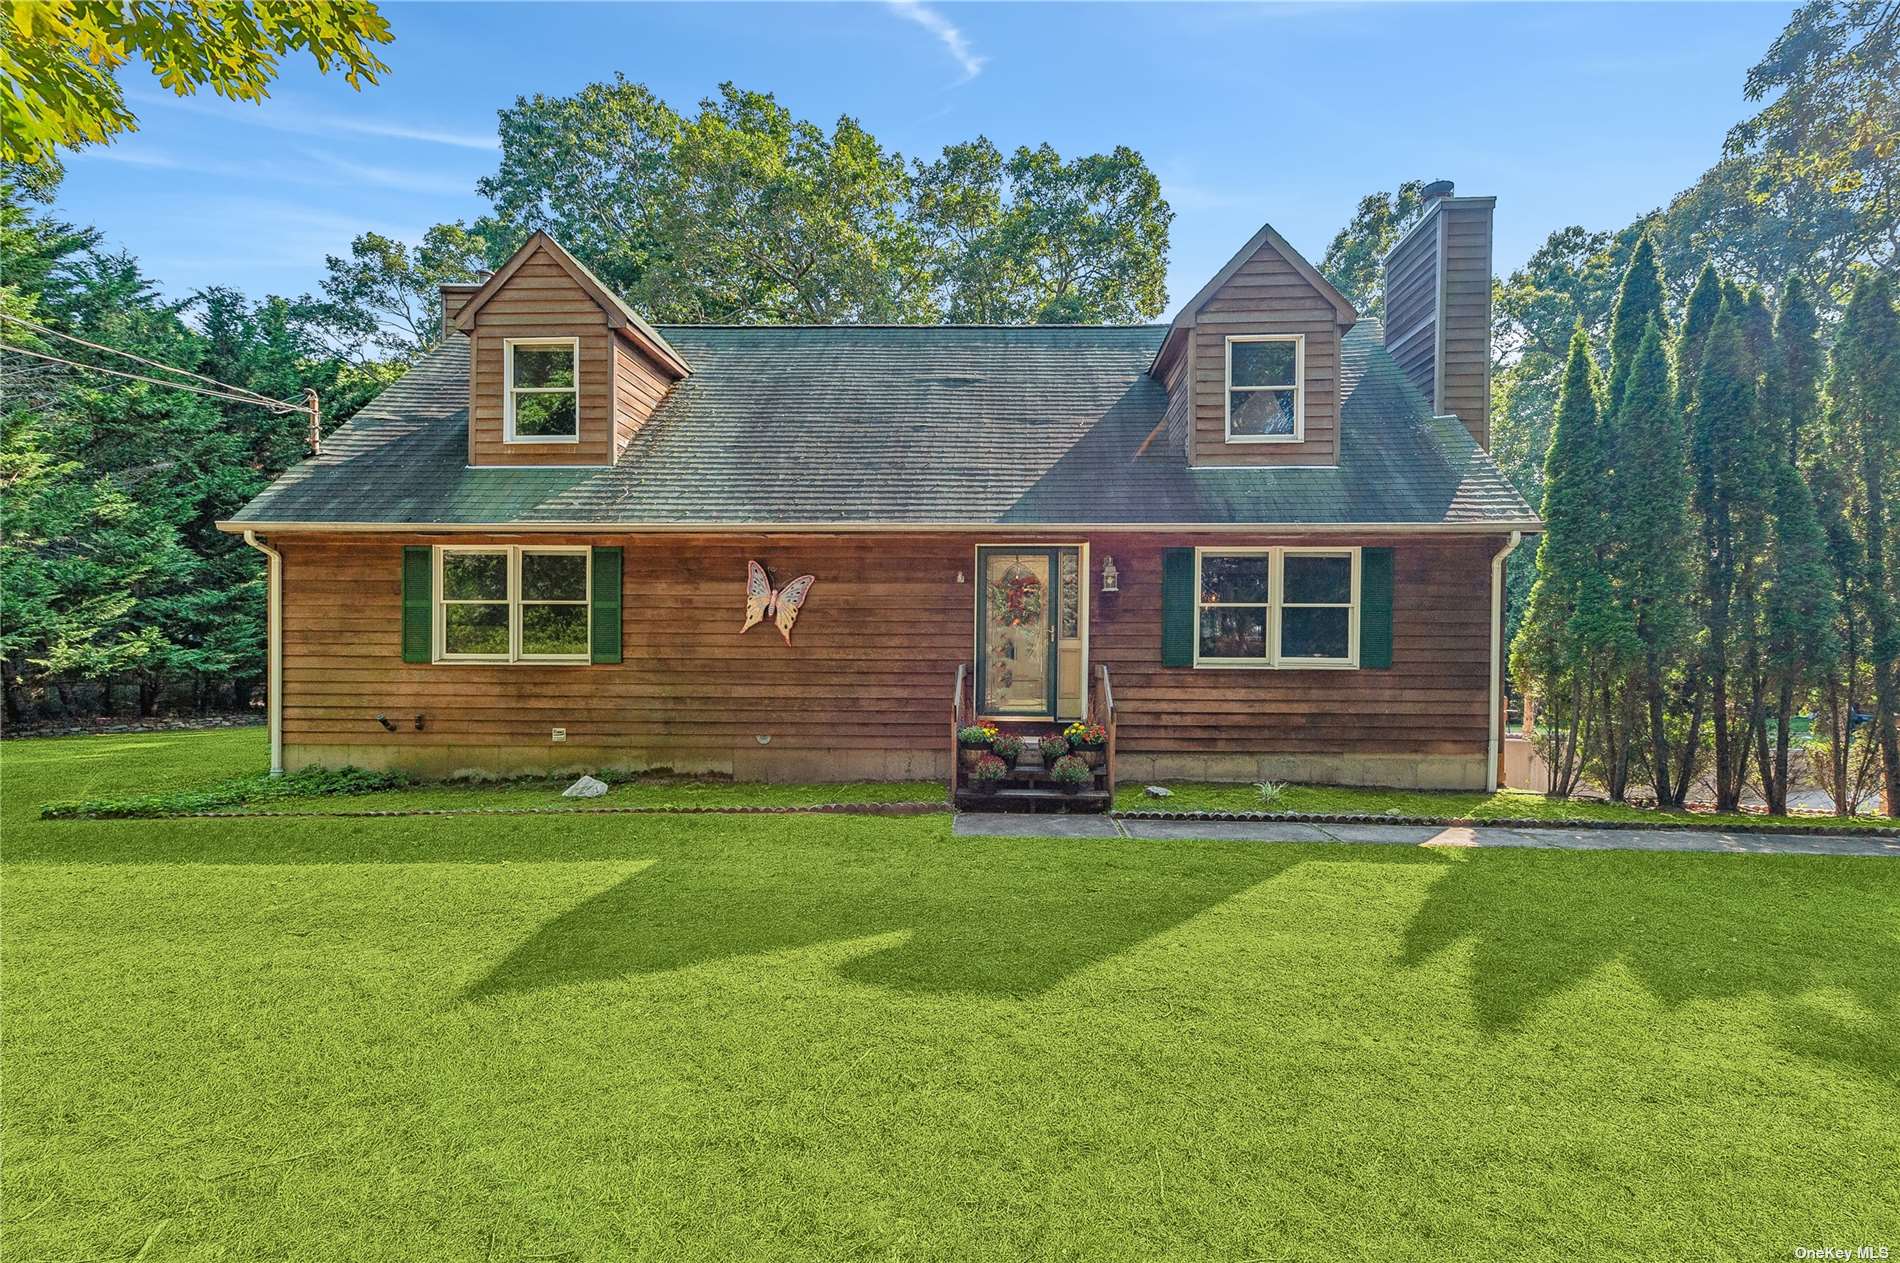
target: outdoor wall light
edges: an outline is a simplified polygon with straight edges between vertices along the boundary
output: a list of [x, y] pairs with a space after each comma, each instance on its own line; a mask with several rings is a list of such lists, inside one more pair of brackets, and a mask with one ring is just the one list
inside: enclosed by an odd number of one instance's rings
[[419, 713], [414, 716], [414, 727], [416, 731], [424, 731], [424, 715]]
[[378, 723], [387, 731], [392, 733], [396, 731], [396, 725], [387, 718], [386, 714], [378, 714], [375, 718]]
[[1119, 593], [1119, 574], [1112, 557], [1105, 555], [1103, 559], [1101, 575], [1101, 592], [1106, 593]]

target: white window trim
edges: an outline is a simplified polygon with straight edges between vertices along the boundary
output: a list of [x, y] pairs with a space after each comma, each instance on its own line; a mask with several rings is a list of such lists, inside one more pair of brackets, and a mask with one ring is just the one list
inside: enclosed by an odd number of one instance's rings
[[[580, 605], [587, 611], [587, 642], [592, 643], [592, 586], [591, 547], [582, 545], [436, 545], [433, 551], [433, 661], [440, 664], [482, 663], [549, 664], [585, 664], [591, 662], [591, 651], [574, 654], [528, 654], [521, 650], [523, 606], [547, 604]], [[446, 609], [450, 604], [502, 604], [496, 601], [449, 600], [444, 594], [444, 558], [451, 554], [506, 555], [506, 581], [508, 620], [508, 651], [503, 654], [453, 654], [445, 651]], [[585, 597], [579, 601], [523, 600], [521, 579], [522, 559], [525, 554], [558, 554], [581, 555], [587, 560]]]
[[[1261, 443], [1299, 443], [1304, 441], [1304, 407], [1305, 385], [1304, 362], [1304, 334], [1264, 334], [1230, 335], [1225, 338], [1224, 357], [1223, 422], [1225, 442], [1232, 444]], [[1236, 435], [1232, 429], [1232, 395], [1235, 389], [1258, 391], [1285, 390], [1285, 387], [1234, 387], [1232, 374], [1233, 348], [1236, 343], [1262, 343], [1267, 342], [1291, 342], [1295, 349], [1294, 380], [1291, 388], [1294, 404], [1294, 427], [1291, 435]]]
[[[1361, 611], [1361, 547], [1213, 547], [1195, 548], [1193, 644], [1195, 668], [1254, 670], [1350, 670], [1359, 668]], [[1259, 659], [1244, 659], [1204, 657], [1201, 652], [1202, 564], [1205, 556], [1266, 556], [1269, 560], [1269, 589], [1267, 606], [1266, 657]], [[1285, 607], [1284, 562], [1287, 556], [1318, 556], [1349, 557], [1351, 562], [1348, 628], [1348, 655], [1343, 658], [1290, 658], [1280, 655], [1282, 616]], [[1295, 608], [1308, 608], [1308, 603], [1295, 603]], [[1255, 608], [1253, 602], [1239, 608]]]
[[[524, 337], [516, 339], [504, 339], [503, 346], [504, 442], [508, 444], [578, 444], [580, 440], [580, 400], [581, 366], [580, 339], [576, 337]], [[517, 393], [550, 394], [568, 393], [574, 396], [575, 433], [571, 436], [551, 435], [518, 435], [515, 430], [515, 402]], [[516, 348], [542, 349], [563, 346], [571, 351], [573, 367], [573, 385], [569, 387], [518, 387], [514, 385], [513, 362]]]

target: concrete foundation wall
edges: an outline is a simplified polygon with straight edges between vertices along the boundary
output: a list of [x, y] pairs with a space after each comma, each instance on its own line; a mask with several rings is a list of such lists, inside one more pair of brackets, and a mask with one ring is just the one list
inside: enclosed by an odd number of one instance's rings
[[[676, 753], [662, 756], [621, 749], [554, 743], [544, 746], [286, 746], [286, 768], [355, 766], [400, 771], [424, 778], [521, 776], [525, 774], [574, 775], [606, 769], [631, 772], [665, 769], [678, 773], [727, 775], [742, 781], [810, 782], [815, 783], [863, 780], [941, 780], [947, 778], [949, 751], [908, 751], [858, 748], [829, 749], [742, 750], [684, 760]], [[1170, 753], [1121, 755], [1117, 773], [1122, 784], [1179, 780], [1240, 783], [1268, 780], [1302, 783], [1432, 789], [1482, 789], [1486, 782], [1483, 756], [1368, 754], [1263, 755]]]

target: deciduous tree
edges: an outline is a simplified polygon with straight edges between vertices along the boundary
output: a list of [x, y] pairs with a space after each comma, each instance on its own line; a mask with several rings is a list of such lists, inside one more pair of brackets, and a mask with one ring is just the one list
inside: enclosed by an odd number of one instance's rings
[[0, 160], [57, 167], [57, 148], [104, 143], [117, 134], [136, 129], [137, 119], [126, 104], [115, 73], [134, 55], [144, 59], [165, 89], [185, 97], [205, 87], [228, 99], [254, 102], [265, 98], [284, 54], [304, 50], [321, 71], [339, 70], [351, 88], [373, 83], [388, 69], [374, 49], [394, 39], [386, 22], [371, 0], [126, 0], [28, 0], [9, 5], [0, 52]]

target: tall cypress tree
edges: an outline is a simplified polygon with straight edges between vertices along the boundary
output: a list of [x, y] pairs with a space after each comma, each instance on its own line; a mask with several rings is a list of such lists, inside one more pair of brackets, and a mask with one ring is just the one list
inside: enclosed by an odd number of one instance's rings
[[1678, 395], [1686, 407], [1692, 407], [1695, 396], [1696, 379], [1703, 361], [1705, 342], [1723, 300], [1722, 283], [1712, 263], [1705, 263], [1686, 305], [1675, 354], [1678, 376]]
[[1819, 319], [1806, 287], [1797, 275], [1786, 281], [1776, 317], [1773, 368], [1776, 374], [1773, 417], [1786, 428], [1786, 456], [1791, 463], [1800, 464], [1805, 450], [1810, 446], [1808, 433], [1819, 415], [1820, 385], [1824, 368], [1823, 352], [1819, 339]]
[[1651, 322], [1665, 328], [1663, 282], [1652, 239], [1646, 232], [1637, 242], [1622, 281], [1612, 313], [1606, 398], [1611, 414], [1619, 406], [1624, 382]]
[[1743, 289], [1736, 287], [1734, 292], [1739, 294], [1738, 308], [1741, 314], [1744, 342], [1752, 361], [1753, 372], [1758, 376], [1768, 370], [1774, 351], [1774, 315], [1764, 291], [1758, 287]]
[[1756, 722], [1757, 758], [1769, 811], [1779, 815], [1787, 811], [1792, 716], [1802, 691], [1839, 656], [1834, 583], [1828, 545], [1808, 487], [1794, 463], [1777, 451], [1772, 459], [1774, 484], [1773, 519], [1765, 579], [1763, 664], [1766, 688], [1775, 696], [1775, 730], [1771, 748], [1765, 715]]
[[[1772, 344], [1761, 386], [1761, 404], [1773, 481], [1772, 520], [1764, 578], [1762, 641], [1755, 692], [1772, 700], [1772, 707], [1760, 706], [1756, 727], [1757, 760], [1770, 812], [1786, 812], [1793, 713], [1798, 703], [1839, 665], [1841, 650], [1837, 589], [1828, 534], [1817, 511], [1814, 494], [1800, 463], [1804, 443], [1812, 443], [1821, 362], [1815, 313], [1798, 278], [1789, 279], [1774, 319]], [[1773, 713], [1773, 735], [1770, 741], [1768, 711]]]
[[1762, 454], [1759, 397], [1743, 327], [1744, 312], [1725, 299], [1707, 336], [1702, 363], [1696, 379], [1693, 444], [1696, 481], [1694, 503], [1700, 513], [1706, 561], [1702, 580], [1708, 635], [1704, 664], [1714, 728], [1717, 809], [1731, 812], [1738, 807], [1746, 768], [1748, 723], [1737, 724], [1731, 709], [1736, 664], [1745, 652], [1755, 617], [1755, 563], [1765, 522], [1768, 466]]
[[[1632, 761], [1640, 745], [1645, 687], [1641, 680], [1644, 655], [1636, 627], [1637, 600], [1625, 590], [1630, 576], [1629, 538], [1622, 516], [1624, 505], [1645, 495], [1641, 483], [1650, 476], [1641, 458], [1643, 438], [1631, 445], [1623, 431], [1627, 421], [1621, 407], [1625, 384], [1645, 334], [1664, 320], [1662, 280], [1651, 239], [1645, 233], [1635, 244], [1611, 313], [1609, 366], [1604, 393], [1603, 423], [1608, 464], [1606, 488], [1610, 524], [1598, 545], [1603, 571], [1612, 585], [1614, 619], [1603, 619], [1596, 625], [1597, 646], [1606, 656], [1598, 693], [1597, 748], [1601, 751], [1600, 777], [1612, 801], [1624, 800]], [[1635, 424], [1654, 424], [1647, 415]]]
[[1900, 616], [1896, 616], [1896, 587], [1900, 587], [1900, 559], [1895, 556], [1896, 485], [1900, 485], [1900, 312], [1896, 312], [1889, 280], [1877, 274], [1864, 278], [1856, 288], [1837, 337], [1830, 373], [1828, 424], [1838, 449], [1847, 454], [1843, 480], [1849, 502], [1849, 517], [1859, 528], [1865, 567], [1858, 588], [1864, 608], [1875, 697], [1874, 735], [1881, 754], [1883, 809], [1890, 815], [1900, 815], [1900, 733], [1895, 732], [1900, 704]]
[[1619, 597], [1627, 608], [1641, 656], [1640, 695], [1647, 718], [1651, 776], [1659, 805], [1680, 805], [1670, 772], [1673, 765], [1667, 721], [1667, 691], [1672, 673], [1680, 668], [1690, 639], [1691, 617], [1689, 594], [1692, 578], [1688, 556], [1690, 486], [1684, 418], [1676, 399], [1661, 327], [1652, 317], [1628, 365], [1616, 427], [1614, 520], [1619, 547], [1616, 571]]
[[1599, 549], [1607, 530], [1606, 476], [1608, 456], [1600, 412], [1597, 375], [1587, 335], [1580, 324], [1572, 337], [1544, 469], [1543, 532], [1536, 555], [1536, 573], [1526, 613], [1512, 648], [1512, 667], [1524, 693], [1542, 699], [1547, 723], [1544, 754], [1551, 771], [1551, 794], [1565, 797], [1573, 790], [1590, 737], [1590, 718], [1599, 679], [1598, 664], [1590, 649], [1610, 599], [1608, 578], [1601, 566]]

